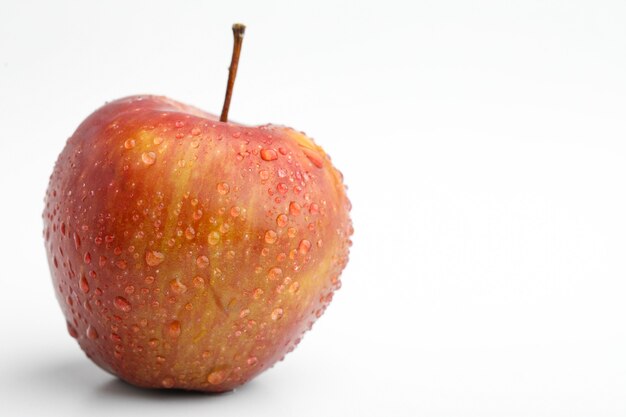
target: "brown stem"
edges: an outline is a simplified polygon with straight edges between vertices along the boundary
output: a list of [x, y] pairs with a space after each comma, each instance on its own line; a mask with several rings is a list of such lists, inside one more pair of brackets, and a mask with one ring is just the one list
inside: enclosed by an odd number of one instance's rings
[[245, 30], [245, 25], [236, 22], [232, 27], [234, 38], [233, 52], [231, 62], [229, 69], [229, 77], [224, 102], [220, 119], [221, 122], [227, 122], [229, 109], [232, 95], [233, 88], [237, 72], [239, 59]]

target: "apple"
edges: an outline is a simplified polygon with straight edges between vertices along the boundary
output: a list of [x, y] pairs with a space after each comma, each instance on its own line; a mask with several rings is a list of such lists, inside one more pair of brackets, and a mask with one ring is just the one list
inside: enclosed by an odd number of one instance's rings
[[55, 291], [67, 322], [67, 329], [90, 359], [104, 369], [135, 386], [220, 392], [234, 389], [268, 368], [291, 351], [326, 308], [340, 284], [340, 275], [347, 263], [352, 231], [349, 202], [340, 172], [334, 168], [328, 155], [306, 135], [290, 128], [275, 125], [249, 126], [227, 121], [227, 116], [244, 26], [234, 25], [235, 45], [224, 109], [220, 118], [191, 106], [161, 96], [136, 96], [110, 102], [91, 114], [69, 138], [54, 167], [45, 198], [44, 239]]

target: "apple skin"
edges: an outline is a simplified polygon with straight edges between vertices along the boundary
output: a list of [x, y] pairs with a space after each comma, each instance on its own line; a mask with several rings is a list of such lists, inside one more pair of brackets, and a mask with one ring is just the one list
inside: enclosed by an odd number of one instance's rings
[[322, 149], [303, 134], [289, 128], [270, 125], [255, 127], [219, 122], [215, 116], [163, 97], [137, 96], [110, 102], [90, 115], [68, 140], [54, 168], [45, 198], [44, 237], [55, 292], [67, 321], [68, 331], [96, 364], [132, 384], [143, 387], [170, 388], [215, 392], [228, 391], [246, 382], [292, 351], [303, 335], [322, 314], [340, 285], [340, 274], [347, 263], [352, 231], [350, 207], [341, 176]]

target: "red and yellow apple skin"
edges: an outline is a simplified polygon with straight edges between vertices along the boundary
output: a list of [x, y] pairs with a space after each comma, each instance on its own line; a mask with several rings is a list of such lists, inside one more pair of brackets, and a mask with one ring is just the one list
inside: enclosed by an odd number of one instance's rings
[[322, 149], [303, 134], [289, 128], [271, 125], [254, 127], [219, 122], [215, 116], [163, 97], [137, 96], [110, 102], [88, 117], [68, 141], [55, 166], [45, 198], [44, 225], [45, 244], [56, 294], [65, 315], [69, 332], [93, 362], [133, 385], [219, 392], [233, 389], [249, 380], [292, 351], [304, 334], [324, 311], [340, 283], [340, 275], [347, 262], [351, 236], [350, 205], [341, 176]]

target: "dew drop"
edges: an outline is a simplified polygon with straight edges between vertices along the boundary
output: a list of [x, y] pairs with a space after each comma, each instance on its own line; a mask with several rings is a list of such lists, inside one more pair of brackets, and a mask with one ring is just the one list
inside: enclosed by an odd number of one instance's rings
[[307, 254], [309, 251], [312, 245], [310, 241], [308, 240], [304, 239], [300, 241], [298, 248], [299, 253], [303, 255]]
[[134, 139], [130, 138], [124, 142], [124, 145], [125, 149], [132, 149], [135, 145], [136, 143]]
[[114, 298], [114, 306], [118, 309], [124, 312], [128, 312], [131, 311], [132, 307], [130, 303], [124, 297], [118, 296]]
[[257, 364], [258, 361], [257, 357], [253, 356], [252, 356], [247, 359], [247, 363], [249, 366], [253, 366]]
[[300, 212], [301, 208], [299, 204], [293, 201], [289, 203], [289, 210], [290, 214], [294, 215], [298, 215]]
[[175, 320], [171, 322], [168, 326], [168, 331], [170, 336], [173, 337], [177, 337], [180, 335], [181, 331], [181, 327], [180, 322]]
[[205, 282], [203, 278], [199, 276], [195, 276], [197, 277], [193, 278], [193, 283], [194, 287], [199, 288], [205, 287], [204, 286]]
[[277, 238], [277, 234], [276, 232], [272, 230], [268, 230], [265, 234], [265, 242], [269, 244], [272, 244], [276, 242]]
[[278, 183], [280, 184], [277, 184], [276, 188], [279, 193], [284, 195], [285, 194], [286, 194], [288, 190], [288, 186], [287, 185], [283, 183]]
[[196, 263], [199, 268], [204, 268], [208, 266], [209, 264], [209, 258], [203, 254], [196, 259]]
[[98, 339], [99, 336], [97, 330], [96, 332], [95, 328], [90, 325], [89, 325], [86, 331], [86, 334], [89, 339], [94, 340]]
[[173, 387], [175, 382], [173, 377], [166, 377], [161, 381], [161, 385], [165, 388], [171, 388]]
[[163, 262], [165, 257], [166, 256], [162, 253], [157, 251], [152, 250], [154, 251], [147, 251], [145, 255], [145, 259], [146, 263], [150, 266], [157, 266]]
[[68, 332], [72, 338], [78, 338], [78, 333], [76, 329], [68, 322], [66, 322]]
[[303, 151], [306, 156], [312, 164], [318, 168], [322, 168], [323, 167], [323, 163], [322, 159], [320, 155], [314, 151], [306, 148], [302, 148]]
[[191, 130], [191, 134], [194, 136], [196, 136], [200, 135], [201, 131], [201, 129], [197, 127], [195, 127]]
[[81, 245], [81, 241], [80, 237], [77, 233], [73, 233], [73, 238], [75, 246], [76, 251], [77, 250], [79, 249]]
[[284, 227], [286, 226], [288, 222], [288, 218], [287, 215], [283, 214], [277, 215], [276, 222], [279, 227]]
[[144, 164], [149, 165], [149, 166], [154, 164], [156, 160], [156, 156], [155, 152], [143, 152], [141, 158]]
[[277, 154], [276, 150], [272, 149], [261, 149], [260, 154], [261, 158], [265, 161], [272, 161], [277, 159]]
[[220, 238], [220, 234], [216, 231], [211, 231], [213, 232], [210, 232], [207, 239], [209, 244], [214, 246], [215, 245], [219, 242]]
[[298, 282], [293, 282], [289, 287], [289, 291], [293, 294], [297, 293], [299, 291], [300, 285]]
[[223, 182], [219, 182], [216, 187], [219, 194], [224, 195], [228, 194], [230, 190], [230, 186], [227, 183]]
[[87, 294], [90, 290], [89, 284], [85, 276], [86, 275], [82, 275], [79, 281], [79, 286], [80, 288], [83, 293]]
[[189, 225], [185, 231], [185, 236], [188, 240], [192, 240], [195, 236], [195, 231], [193, 227]]
[[156, 137], [154, 137], [153, 142], [156, 146], [157, 145], [161, 144], [164, 140], [162, 137], [158, 136]]
[[230, 211], [230, 215], [233, 217], [238, 217], [240, 215], [241, 211], [241, 209], [239, 207], [235, 206], [233, 207], [232, 207]]
[[253, 298], [255, 299], [259, 299], [264, 292], [263, 289], [260, 288], [256, 288], [253, 292]]
[[281, 268], [277, 267], [273, 267], [268, 270], [268, 272], [267, 277], [271, 280], [276, 280], [282, 277], [283, 272]]
[[223, 382], [225, 378], [225, 372], [222, 370], [218, 370], [212, 372], [208, 375], [207, 380], [210, 384], [215, 385], [217, 385]]
[[283, 309], [281, 308], [276, 308], [272, 311], [271, 316], [272, 320], [276, 321], [282, 318], [284, 313]]
[[177, 279], [173, 279], [175, 280], [170, 281], [170, 287], [173, 292], [177, 294], [182, 294], [186, 292], [188, 287]]

